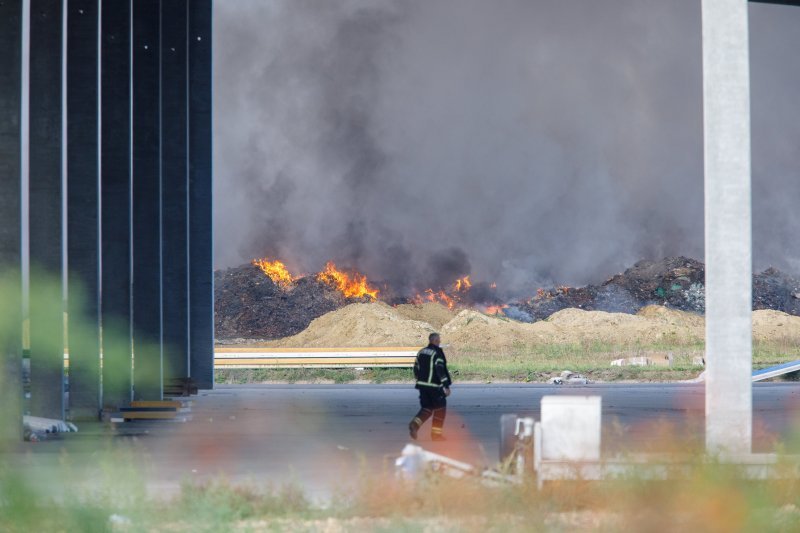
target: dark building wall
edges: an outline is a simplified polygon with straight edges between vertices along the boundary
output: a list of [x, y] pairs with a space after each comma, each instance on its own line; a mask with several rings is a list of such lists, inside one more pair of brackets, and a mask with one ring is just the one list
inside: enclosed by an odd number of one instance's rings
[[190, 354], [191, 376], [200, 388], [208, 389], [213, 388], [214, 377], [213, 358], [214, 327], [213, 322], [212, 166], [212, 0], [189, 0], [189, 6], [189, 165], [190, 299]]
[[[71, 372], [70, 415], [96, 417], [99, 408], [126, 406], [132, 398], [155, 399], [162, 397], [163, 379], [190, 377], [202, 388], [213, 387], [213, 311], [211, 157], [211, 33], [212, 1], [206, 0], [30, 0], [29, 169], [31, 289], [30, 314], [32, 415], [64, 418], [63, 362], [64, 336], [63, 265], [67, 261], [70, 297], [68, 301]], [[0, 1], [0, 110], [4, 119], [0, 124], [0, 260], [4, 274], [21, 263], [22, 0]], [[19, 385], [21, 339], [13, 339], [12, 346], [3, 346], [4, 379]], [[5, 308], [21, 311], [21, 275], [12, 278], [14, 302], [4, 300]], [[11, 392], [6, 380], [1, 392], [3, 405], [10, 405], [22, 395]]]
[[103, 330], [103, 405], [109, 407], [128, 406], [132, 396], [131, 293], [131, 119], [130, 0], [102, 0], [101, 42], [101, 174], [102, 228], [101, 239], [102, 273], [101, 315]]
[[69, 377], [70, 387], [69, 408], [72, 419], [97, 418], [101, 407], [100, 379], [99, 236], [98, 97], [98, 0], [70, 0], [68, 4], [67, 30], [67, 195], [68, 343], [70, 367]]
[[29, 221], [31, 276], [30, 295], [31, 415], [63, 419], [63, 347], [62, 258], [63, 247], [62, 228], [62, 59], [63, 16], [61, 0], [30, 0], [30, 126]]
[[133, 39], [132, 43], [133, 69], [132, 111], [133, 203], [133, 331], [134, 353], [134, 399], [156, 400], [162, 397], [162, 366], [161, 351], [162, 329], [161, 195], [160, 126], [160, 2], [156, 0], [138, 0], [133, 3]]
[[20, 382], [21, 360], [21, 277], [19, 271], [21, 267], [21, 75], [22, 33], [22, 0], [4, 0], [0, 5], [0, 62], [0, 153], [0, 275], [4, 290], [2, 295], [4, 320], [17, 321], [19, 334], [0, 345], [0, 402], [7, 417], [17, 416], [17, 423], [10, 420], [0, 420], [0, 451], [7, 440], [18, 440], [21, 435], [21, 391]]
[[172, 379], [189, 377], [188, 248], [188, 230], [187, 105], [188, 88], [187, 65], [187, 0], [162, 0], [161, 79], [161, 110], [162, 118], [161, 159], [162, 177], [163, 307], [164, 375], [166, 383]]

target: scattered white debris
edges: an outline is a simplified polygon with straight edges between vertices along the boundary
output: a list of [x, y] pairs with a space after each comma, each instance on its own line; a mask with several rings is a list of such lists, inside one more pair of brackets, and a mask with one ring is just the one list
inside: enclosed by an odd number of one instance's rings
[[564, 371], [562, 371], [561, 375], [556, 377], [551, 378], [550, 383], [557, 385], [569, 384], [574, 385], [585, 385], [591, 382], [584, 376], [578, 373], [567, 370]]
[[403, 449], [400, 456], [395, 461], [395, 469], [396, 475], [404, 479], [411, 480], [417, 479], [428, 472], [437, 473], [458, 479], [469, 477], [479, 477], [483, 483], [493, 487], [511, 483], [516, 484], [520, 482], [519, 478], [507, 475], [488, 469], [480, 470], [474, 466], [442, 455], [427, 451], [417, 445], [407, 444]]
[[[612, 360], [611, 366], [648, 366], [654, 363], [647, 357], [645, 357], [635, 357]], [[672, 365], [671, 354], [667, 358], [668, 364]]]
[[700, 356], [695, 356], [692, 361], [692, 365], [697, 366], [705, 366], [705, 361], [704, 357]]
[[23, 418], [23, 424], [25, 429], [35, 433], [58, 433], [77, 432], [78, 428], [72, 423], [57, 419], [52, 419], [25, 415]]

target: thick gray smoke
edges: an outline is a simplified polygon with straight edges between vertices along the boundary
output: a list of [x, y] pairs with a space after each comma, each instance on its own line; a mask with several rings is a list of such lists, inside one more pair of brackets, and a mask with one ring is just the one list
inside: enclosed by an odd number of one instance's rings
[[[330, 258], [402, 289], [445, 284], [466, 273], [517, 293], [553, 283], [582, 284], [622, 269], [639, 259], [681, 254], [703, 259], [702, 107], [700, 17], [698, 0], [497, 0], [235, 0], [215, 3], [215, 91], [216, 267], [226, 267], [263, 255], [285, 259], [294, 270], [315, 272]], [[754, 253], [757, 268], [769, 265], [800, 272], [800, 106], [796, 103], [800, 81], [800, 9], [761, 5], [751, 7], [754, 164]]]

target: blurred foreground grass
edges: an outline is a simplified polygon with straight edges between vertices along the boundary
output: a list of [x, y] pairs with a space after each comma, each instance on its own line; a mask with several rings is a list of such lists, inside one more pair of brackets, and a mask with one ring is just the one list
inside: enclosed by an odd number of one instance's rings
[[[732, 467], [697, 462], [689, 476], [669, 481], [651, 481], [633, 478], [602, 482], [552, 482], [538, 492], [531, 478], [518, 485], [489, 487], [472, 478], [458, 480], [434, 474], [414, 482], [397, 479], [391, 472], [357, 471], [350, 483], [323, 502], [313, 502], [298, 484], [261, 488], [244, 484], [234, 485], [223, 479], [201, 484], [187, 483], [170, 496], [148, 491], [145, 479], [125, 467], [121, 457], [109, 457], [107, 475], [87, 486], [85, 478], [65, 467], [49, 474], [47, 479], [33, 479], [7, 462], [0, 465], [0, 530], [11, 532], [48, 531], [364, 531], [672, 531], [796, 531], [800, 522], [800, 485], [796, 479], [743, 481]], [[54, 483], [68, 489], [52, 496], [41, 487]]]
[[[483, 383], [493, 382], [534, 383], [546, 382], [564, 370], [579, 372], [594, 381], [605, 382], [621, 381], [652, 382], [680, 381], [697, 377], [704, 368], [693, 363], [694, 359], [703, 356], [703, 344], [673, 345], [618, 345], [592, 343], [583, 345], [560, 344], [518, 348], [489, 353], [480, 349], [446, 350], [448, 365], [455, 376], [455, 381]], [[391, 382], [410, 383], [414, 380], [408, 368], [322, 369], [221, 369], [216, 371], [216, 382], [222, 384], [267, 383], [273, 382], [344, 383], [360, 382], [381, 383]], [[785, 342], [755, 342], [753, 348], [753, 368], [758, 369], [800, 359], [800, 346]], [[649, 366], [609, 366], [612, 360], [632, 357], [646, 357], [657, 363]], [[672, 366], [667, 366], [666, 361], [671, 354], [673, 362]]]

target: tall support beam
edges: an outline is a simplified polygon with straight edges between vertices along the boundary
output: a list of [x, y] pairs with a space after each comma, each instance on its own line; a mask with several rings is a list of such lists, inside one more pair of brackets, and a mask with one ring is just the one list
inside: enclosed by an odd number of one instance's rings
[[59, 419], [64, 417], [63, 387], [64, 367], [62, 264], [63, 257], [62, 158], [63, 121], [62, 114], [63, 7], [62, 0], [30, 0], [30, 48], [29, 223], [31, 278], [30, 293], [31, 415]]
[[101, 309], [103, 357], [102, 379], [103, 387], [103, 405], [111, 408], [126, 407], [132, 399], [131, 274], [131, 29], [130, 0], [103, 0], [102, 7], [101, 36], [101, 213], [102, 224], [101, 245], [102, 268], [101, 279]]
[[67, 27], [67, 224], [68, 310], [67, 334], [70, 366], [69, 378], [70, 386], [69, 408], [72, 419], [97, 419], [101, 408], [100, 374], [99, 237], [99, 161], [98, 124], [99, 118], [98, 59], [99, 0], [70, 0], [68, 4]]
[[163, 281], [164, 375], [166, 380], [189, 377], [188, 249], [188, 179], [187, 156], [188, 129], [187, 116], [188, 81], [187, 62], [187, 0], [162, 0], [162, 29], [161, 52], [162, 72], [161, 95], [162, 135], [161, 141], [162, 195]]
[[0, 296], [3, 300], [3, 317], [0, 321], [0, 451], [6, 442], [22, 440], [21, 405], [22, 392], [20, 380], [22, 347], [21, 342], [21, 305], [22, 285], [20, 272], [21, 268], [21, 154], [22, 146], [21, 131], [22, 77], [22, 0], [6, 0], [0, 3], [0, 69], [0, 162]]
[[153, 400], [161, 399], [163, 388], [162, 363], [162, 309], [161, 176], [160, 149], [161, 134], [160, 111], [160, 0], [138, 0], [132, 3], [133, 14], [133, 90], [132, 94], [133, 198], [133, 285], [134, 399]]
[[752, 440], [752, 391], [751, 386], [752, 346], [751, 307], [752, 303], [750, 141], [748, 0], [702, 0], [705, 209], [706, 329], [706, 447], [709, 452], [750, 453]]
[[189, 190], [190, 250], [190, 322], [191, 326], [190, 349], [191, 376], [200, 389], [213, 389], [214, 378], [213, 359], [214, 326], [213, 308], [212, 153], [212, 0], [189, 0]]

